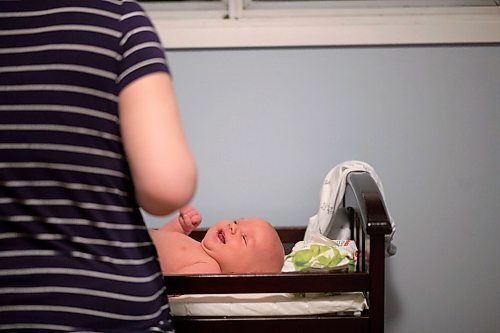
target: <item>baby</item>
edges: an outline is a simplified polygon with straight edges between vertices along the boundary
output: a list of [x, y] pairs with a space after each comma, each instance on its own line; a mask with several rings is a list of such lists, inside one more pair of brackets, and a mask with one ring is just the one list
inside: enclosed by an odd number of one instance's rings
[[279, 236], [270, 223], [258, 218], [242, 218], [234, 221], [226, 220], [221, 220], [207, 230], [206, 234], [200, 243], [187, 235], [200, 224], [202, 219], [197, 210], [189, 206], [180, 210], [179, 216], [157, 230], [150, 230], [150, 234], [157, 249], [163, 274], [200, 274], [235, 273], [263, 273], [280, 272], [284, 262], [284, 251]]

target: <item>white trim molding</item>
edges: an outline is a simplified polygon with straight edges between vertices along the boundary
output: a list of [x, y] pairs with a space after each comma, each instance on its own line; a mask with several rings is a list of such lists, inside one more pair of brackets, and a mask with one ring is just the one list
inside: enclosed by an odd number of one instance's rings
[[150, 16], [166, 49], [227, 48], [266, 47], [351, 46], [388, 45], [482, 44], [500, 44], [500, 6], [467, 6], [375, 7], [340, 7], [315, 9], [299, 8], [259, 8], [245, 7], [246, 0], [225, 0], [200, 9], [186, 7], [174, 10], [165, 3], [147, 3], [143, 5]]

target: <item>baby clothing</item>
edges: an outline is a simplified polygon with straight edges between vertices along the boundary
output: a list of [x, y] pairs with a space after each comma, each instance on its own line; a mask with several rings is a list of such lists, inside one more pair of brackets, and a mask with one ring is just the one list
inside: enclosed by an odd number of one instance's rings
[[[343, 210], [339, 208], [343, 199], [347, 183], [347, 177], [351, 172], [360, 171], [368, 172], [374, 179], [384, 199], [384, 193], [382, 184], [378, 176], [372, 166], [365, 162], [353, 160], [340, 163], [329, 171], [324, 180], [321, 188], [319, 209], [316, 215], [312, 216], [306, 229], [305, 240], [309, 240], [317, 234], [324, 235], [328, 234], [328, 238], [332, 239], [341, 240], [349, 239], [351, 237], [350, 232], [350, 228], [347, 219], [342, 218]], [[392, 226], [393, 230], [391, 234], [386, 236], [386, 255], [389, 256], [396, 254], [396, 247], [392, 242], [393, 237], [395, 230], [395, 225], [386, 207], [390, 222]]]

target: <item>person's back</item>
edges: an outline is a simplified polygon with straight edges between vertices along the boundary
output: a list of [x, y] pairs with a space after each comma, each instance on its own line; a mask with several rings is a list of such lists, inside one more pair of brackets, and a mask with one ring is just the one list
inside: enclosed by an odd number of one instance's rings
[[0, 331], [75, 331], [132, 332], [165, 331], [170, 329], [167, 300], [156, 252], [143, 221], [134, 193], [140, 196], [140, 184], [131, 182], [137, 165], [128, 163], [122, 142], [121, 113], [118, 102], [123, 89], [139, 78], [152, 73], [168, 71], [163, 52], [149, 21], [137, 5], [130, 1], [41, 1], [1, 1], [0, 13]]

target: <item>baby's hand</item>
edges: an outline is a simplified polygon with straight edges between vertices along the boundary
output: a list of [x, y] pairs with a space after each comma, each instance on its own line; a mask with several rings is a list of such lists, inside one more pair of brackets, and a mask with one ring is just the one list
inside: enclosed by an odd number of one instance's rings
[[202, 220], [202, 218], [199, 212], [194, 208], [190, 206], [186, 206], [182, 208], [181, 207], [179, 214], [178, 220], [180, 225], [182, 229], [185, 233], [187, 235], [189, 235], [191, 231], [199, 226]]

